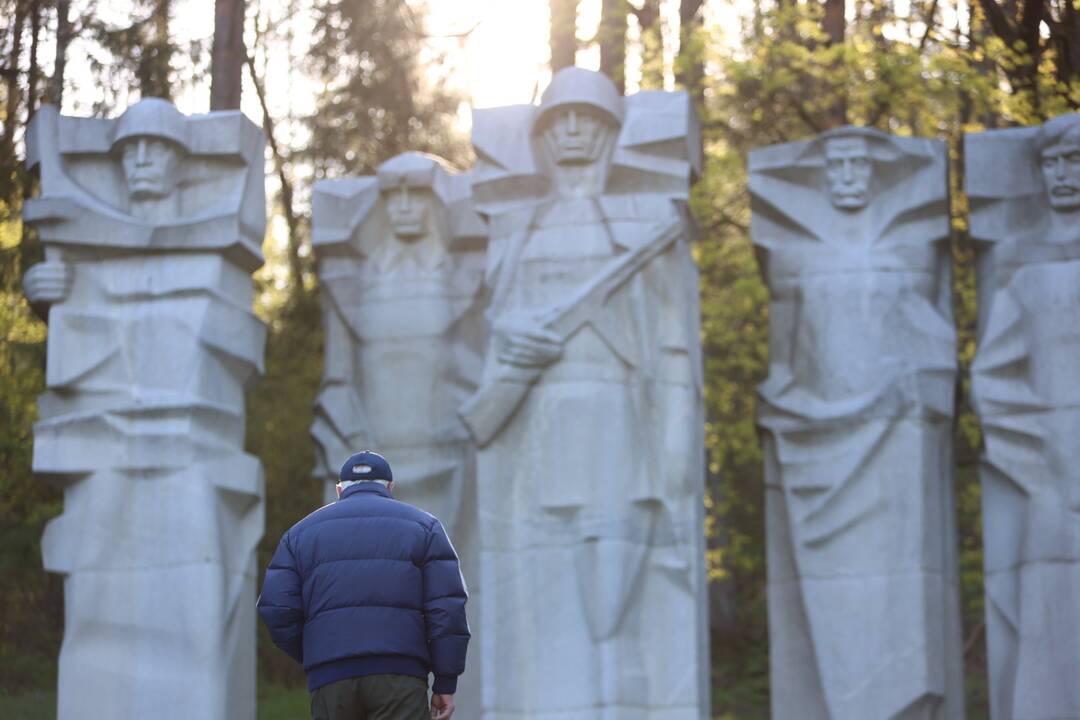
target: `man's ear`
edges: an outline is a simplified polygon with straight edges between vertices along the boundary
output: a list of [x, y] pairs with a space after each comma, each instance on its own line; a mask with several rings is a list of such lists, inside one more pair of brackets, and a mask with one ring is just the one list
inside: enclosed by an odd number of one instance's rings
[[393, 491], [394, 485], [394, 481], [389, 481], [387, 485], [387, 490], [392, 493]]
[[342, 492], [343, 489], [341, 483], [336, 483], [335, 486], [336, 492], [338, 499], [340, 499]]

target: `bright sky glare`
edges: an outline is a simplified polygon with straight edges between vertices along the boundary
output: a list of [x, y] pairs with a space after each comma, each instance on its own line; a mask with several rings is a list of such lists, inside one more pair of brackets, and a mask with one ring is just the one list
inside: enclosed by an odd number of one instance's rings
[[[427, 0], [431, 55], [443, 54], [451, 82], [464, 94], [468, 107], [485, 107], [533, 102], [550, 80], [548, 36], [549, 0]], [[277, 118], [303, 114], [313, 109], [313, 95], [297, 68], [289, 63], [293, 55], [283, 45], [272, 48], [266, 60], [267, 93], [271, 114]], [[170, 31], [181, 48], [202, 40], [208, 48], [214, 27], [210, 0], [174, 0]], [[94, 85], [89, 72], [87, 52], [91, 44], [75, 39], [70, 50], [69, 70], [76, 92], [68, 95], [64, 111], [85, 114], [94, 102], [104, 100], [103, 89]], [[262, 20], [281, 24], [292, 6], [293, 52], [302, 52], [312, 31], [308, 0], [263, 0], [259, 5]], [[180, 91], [174, 101], [186, 113], [206, 112], [209, 100], [208, 79]], [[577, 37], [586, 41], [595, 35], [600, 19], [601, 0], [580, 0]], [[97, 16], [120, 27], [130, 16], [130, 0], [112, 0], [96, 3]], [[678, 0], [662, 0], [667, 50], [671, 54], [676, 46]], [[258, 100], [245, 72], [242, 110], [254, 119], [262, 118]], [[585, 68], [598, 69], [600, 52], [594, 44], [578, 52], [577, 63]], [[627, 70], [628, 91], [637, 90], [637, 54], [630, 51]], [[464, 131], [470, 125], [468, 108], [463, 106], [459, 121]], [[631, 17], [628, 39], [632, 46], [637, 37], [636, 21]], [[182, 76], [191, 67], [188, 58], [176, 58]], [[116, 102], [121, 108], [132, 100], [122, 92]], [[81, 10], [87, 0], [75, 0], [74, 15]]]
[[[475, 107], [486, 107], [530, 102], [538, 86], [546, 85], [548, 74], [548, 1], [542, 0], [429, 0], [428, 30], [435, 37], [471, 31], [468, 36], [460, 38], [433, 39], [433, 45], [447, 54], [456, 71], [455, 76]], [[599, 0], [588, 0], [587, 4], [599, 4]]]
[[[430, 56], [444, 55], [444, 71], [466, 100], [459, 114], [459, 126], [466, 132], [471, 124], [469, 108], [533, 102], [550, 80], [548, 38], [549, 0], [403, 0], [427, 6]], [[292, 51], [279, 40], [260, 61], [260, 71], [267, 79], [267, 97], [272, 117], [281, 122], [282, 143], [291, 144], [290, 133], [301, 131], [284, 120], [309, 113], [315, 108], [313, 87], [294, 61], [307, 45], [312, 29], [310, 8], [314, 0], [249, 0], [262, 22], [288, 29], [292, 35]], [[64, 112], [87, 115], [94, 103], [106, 100], [104, 88], [93, 84], [87, 54], [91, 43], [76, 37], [69, 51], [69, 82], [73, 91], [66, 94]], [[213, 30], [212, 0], [173, 0], [170, 31], [181, 49], [201, 41], [208, 52]], [[740, 19], [753, 10], [750, 0], [705, 3], [705, 23], [713, 43], [737, 44]], [[595, 35], [600, 20], [601, 0], [579, 0], [578, 37], [585, 45], [576, 55], [579, 66], [597, 70], [600, 50], [590, 41]], [[98, 17], [119, 27], [130, 20], [133, 0], [73, 0], [72, 15], [78, 17], [92, 5]], [[673, 56], [678, 44], [678, 0], [661, 0], [665, 40], [667, 84], [671, 88]], [[201, 76], [200, 81], [179, 91], [174, 102], [186, 113], [206, 112], [209, 104], [209, 79]], [[636, 92], [640, 73], [636, 19], [631, 15], [628, 30], [627, 92]], [[251, 119], [260, 120], [262, 113], [253, 87], [245, 71], [242, 109]], [[945, 26], [963, 23], [950, 2], [940, 9]], [[190, 59], [181, 55], [174, 59], [180, 77], [195, 75]], [[121, 92], [115, 101], [115, 115], [134, 99]], [[41, 55], [52, 56], [51, 42], [48, 38]], [[908, 0], [898, 0], [897, 7], [903, 16]], [[848, 16], [854, 17], [855, 1], [848, 0]], [[900, 30], [888, 27], [885, 34], [896, 35]], [[254, 40], [250, 21], [247, 42]]]

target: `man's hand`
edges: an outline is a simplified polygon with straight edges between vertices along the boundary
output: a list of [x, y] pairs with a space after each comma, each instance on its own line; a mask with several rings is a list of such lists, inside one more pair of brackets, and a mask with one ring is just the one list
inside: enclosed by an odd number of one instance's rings
[[28, 270], [23, 279], [23, 288], [26, 296], [31, 305], [45, 306], [65, 300], [71, 288], [73, 272], [69, 264], [63, 262], [49, 261], [36, 264]]
[[449, 720], [454, 712], [455, 707], [452, 694], [433, 694], [431, 698], [431, 714], [432, 720]]
[[518, 317], [498, 321], [494, 328], [496, 354], [500, 362], [525, 367], [544, 367], [558, 359], [562, 352], [562, 342], [559, 336], [530, 320]]

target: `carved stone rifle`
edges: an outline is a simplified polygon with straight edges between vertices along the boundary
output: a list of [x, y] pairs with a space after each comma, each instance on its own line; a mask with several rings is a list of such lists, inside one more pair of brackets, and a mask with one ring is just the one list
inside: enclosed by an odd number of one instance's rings
[[[539, 318], [541, 326], [555, 333], [563, 343], [593, 317], [619, 288], [677, 241], [685, 233], [685, 224], [681, 218], [666, 226], [657, 236], [621, 256], [590, 282], [563, 302], [545, 311]], [[543, 367], [524, 367], [502, 364], [495, 373], [460, 409], [459, 414], [480, 448], [487, 445], [513, 415], [523, 401], [531, 387], [543, 374]]]

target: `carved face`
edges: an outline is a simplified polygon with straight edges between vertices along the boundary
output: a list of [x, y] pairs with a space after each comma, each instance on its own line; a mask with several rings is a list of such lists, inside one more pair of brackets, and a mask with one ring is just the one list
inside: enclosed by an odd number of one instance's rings
[[177, 183], [180, 158], [180, 150], [170, 142], [156, 137], [141, 136], [125, 140], [121, 148], [121, 159], [131, 197], [136, 200], [162, 199], [171, 195], [175, 190]]
[[426, 234], [429, 215], [434, 198], [432, 191], [426, 188], [410, 188], [405, 185], [385, 192], [384, 196], [393, 231], [400, 240], [412, 241], [420, 238]]
[[833, 205], [840, 209], [852, 211], [865, 207], [869, 200], [870, 183], [873, 171], [871, 159], [866, 140], [861, 137], [850, 136], [833, 138], [826, 141], [825, 147], [826, 167], [826, 175]]
[[1068, 130], [1060, 140], [1043, 150], [1041, 154], [1041, 166], [1051, 208], [1060, 212], [1074, 212], [1080, 210], [1080, 123]]
[[560, 165], [582, 165], [596, 163], [599, 159], [607, 141], [615, 132], [615, 128], [598, 112], [583, 106], [565, 108], [557, 112], [543, 132], [543, 136], [555, 162]]

